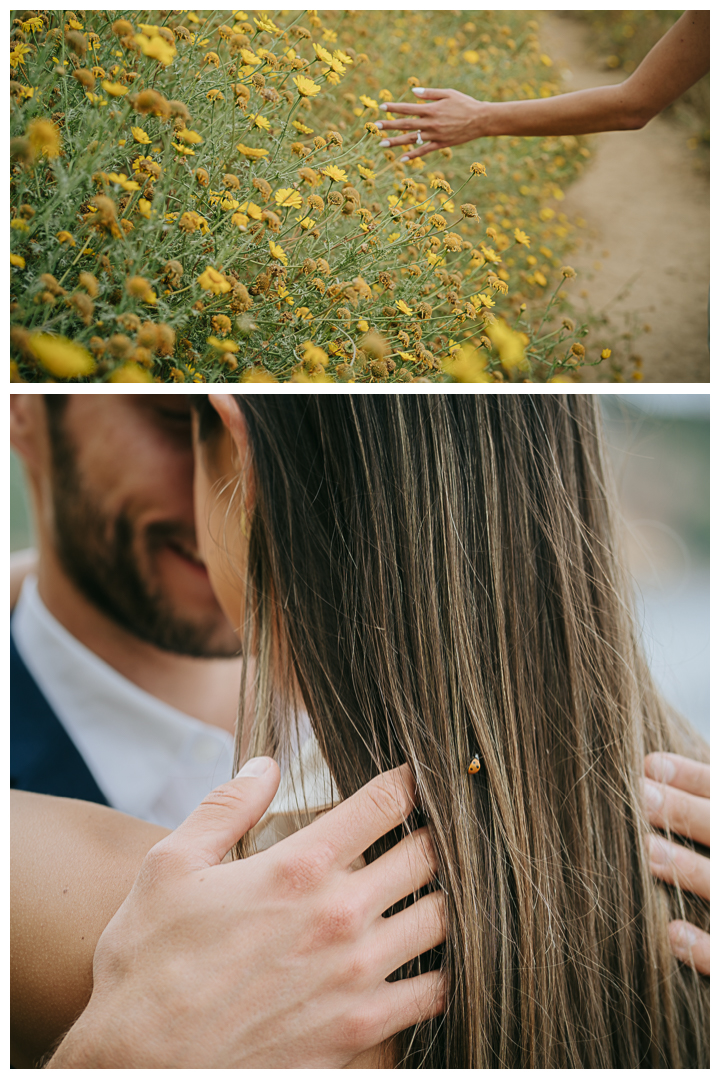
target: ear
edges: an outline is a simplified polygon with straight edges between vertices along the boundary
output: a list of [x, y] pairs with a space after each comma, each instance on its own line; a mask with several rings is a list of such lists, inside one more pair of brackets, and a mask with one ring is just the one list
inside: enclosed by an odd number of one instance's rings
[[210, 402], [220, 416], [227, 431], [232, 439], [237, 451], [239, 462], [243, 463], [247, 461], [250, 447], [247, 427], [238, 403], [233, 394], [219, 393], [212, 393], [208, 395]]
[[44, 411], [44, 403], [41, 396], [33, 394], [14, 394], [10, 394], [10, 441], [13, 448], [20, 456], [28, 467], [37, 469], [40, 463], [41, 451], [46, 430]]

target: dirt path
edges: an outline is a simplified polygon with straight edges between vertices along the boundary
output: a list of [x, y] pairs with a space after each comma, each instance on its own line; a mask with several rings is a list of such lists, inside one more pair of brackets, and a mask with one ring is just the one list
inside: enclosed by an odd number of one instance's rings
[[[643, 357], [642, 371], [646, 382], [706, 382], [710, 379], [707, 335], [709, 270], [709, 180], [694, 167], [683, 127], [659, 116], [640, 131], [603, 133], [594, 137], [594, 158], [584, 174], [568, 191], [562, 208], [571, 218], [584, 217], [588, 226], [573, 263], [579, 275], [568, 290], [580, 315], [586, 307], [597, 315], [605, 310], [616, 337], [634, 324], [641, 330], [630, 349]], [[601, 69], [586, 47], [588, 30], [583, 24], [545, 12], [541, 26], [542, 47], [560, 67], [569, 91], [622, 80], [623, 76]], [[590, 336], [591, 341], [609, 337], [607, 332]], [[643, 323], [650, 326], [650, 332], [642, 332]], [[624, 298], [612, 302], [624, 290]], [[584, 378], [593, 379], [591, 369]]]

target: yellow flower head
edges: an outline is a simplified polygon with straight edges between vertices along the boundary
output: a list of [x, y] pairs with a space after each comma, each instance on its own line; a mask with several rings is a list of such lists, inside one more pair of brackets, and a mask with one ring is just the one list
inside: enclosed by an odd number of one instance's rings
[[197, 281], [203, 289], [210, 291], [215, 295], [219, 295], [231, 291], [232, 286], [221, 272], [208, 265], [203, 273], [198, 277]]
[[257, 127], [264, 130], [269, 130], [271, 126], [269, 121], [264, 116], [257, 114], [249, 114], [249, 119], [253, 120], [253, 126]]
[[303, 134], [310, 134], [314, 133], [314, 129], [311, 128], [296, 120], [293, 120], [292, 123], [296, 130]]
[[514, 233], [514, 237], [517, 243], [529, 247], [530, 245], [530, 237], [524, 232], [518, 228], [515, 228]]
[[31, 121], [26, 132], [34, 156], [43, 155], [51, 159], [60, 156], [61, 144], [60, 131], [52, 121], [40, 117]]
[[202, 136], [197, 132], [184, 128], [176, 133], [178, 138], [183, 140], [184, 142], [192, 145], [197, 144], [201, 144], [203, 140]]
[[312, 97], [321, 92], [321, 87], [312, 80], [302, 75], [297, 75], [293, 80], [297, 88], [299, 94], [304, 97]]
[[56, 236], [60, 243], [67, 243], [72, 247], [76, 246], [76, 242], [70, 233], [62, 229]]
[[269, 247], [272, 257], [281, 261], [284, 265], [288, 265], [288, 258], [283, 248], [278, 244], [271, 240], [269, 243]]
[[248, 158], [259, 158], [267, 156], [269, 152], [267, 149], [252, 148], [240, 143], [236, 146], [237, 151]]
[[53, 375], [59, 378], [69, 378], [85, 376], [91, 374], [95, 366], [95, 360], [83, 347], [63, 337], [40, 333], [29, 335], [29, 346], [41, 364]]
[[601, 359], [608, 359], [612, 355], [612, 351], [610, 348], [606, 348], [601, 351]]
[[130, 295], [144, 302], [152, 305], [156, 303], [157, 297], [150, 284], [144, 277], [138, 276], [131, 276], [126, 279], [125, 287]]
[[21, 269], [25, 269], [25, 259], [21, 256], [10, 253], [10, 261], [11, 265], [15, 266]]
[[298, 191], [292, 188], [280, 188], [275, 193], [275, 200], [278, 206], [290, 207], [299, 210], [302, 205], [302, 198]]
[[215, 88], [210, 90], [206, 95], [206, 99], [213, 101], [224, 101], [225, 99], [223, 94], [219, 89]]
[[320, 170], [321, 174], [328, 176], [332, 181], [348, 183], [348, 177], [345, 171], [335, 166], [331, 165], [324, 169]]
[[151, 143], [151, 139], [144, 130], [138, 127], [131, 127], [131, 132], [135, 141], [141, 144], [147, 145]]
[[366, 95], [362, 94], [359, 98], [360, 102], [367, 108], [378, 108], [378, 102]]
[[333, 58], [331, 53], [320, 44], [316, 43], [313, 43], [313, 48], [318, 59], [330, 64]]
[[473, 174], [486, 176], [487, 174], [485, 165], [483, 163], [475, 162], [471, 166], [471, 171]]
[[125, 95], [129, 92], [129, 88], [119, 83], [103, 80], [101, 84], [106, 93], [113, 97], [120, 97]]
[[239, 345], [230, 339], [219, 339], [212, 335], [207, 338], [207, 343], [213, 347], [223, 351], [237, 353], [239, 350]]
[[398, 300], [395, 305], [403, 314], [408, 315], [412, 315], [412, 309], [402, 300]]
[[159, 62], [164, 66], [169, 66], [174, 60], [176, 53], [175, 47], [159, 36], [148, 37], [144, 34], [135, 34], [134, 39], [139, 46], [144, 55]]

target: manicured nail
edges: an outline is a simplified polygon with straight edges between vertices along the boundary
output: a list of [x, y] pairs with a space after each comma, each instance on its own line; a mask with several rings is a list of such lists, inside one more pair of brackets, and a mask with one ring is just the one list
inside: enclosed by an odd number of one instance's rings
[[273, 758], [263, 756], [250, 759], [246, 762], [237, 775], [239, 777], [258, 777], [264, 774], [270, 768]]
[[676, 775], [676, 767], [672, 760], [666, 755], [659, 753], [654, 753], [648, 757], [646, 765], [646, 770], [653, 780], [670, 784]]
[[650, 780], [643, 778], [644, 796], [646, 806], [649, 811], [659, 811], [662, 807], [664, 799], [662, 789]]
[[383, 126], [383, 123], [378, 121], [376, 124], [376, 127], [381, 130], [382, 130]]
[[672, 861], [672, 851], [671, 844], [659, 836], [651, 834], [647, 837], [647, 844], [650, 862], [657, 867], [663, 867], [669, 865]]
[[425, 90], [425, 88], [417, 87], [413, 87], [412, 90], [416, 95], [420, 95], [424, 94]]
[[386, 139], [385, 139], [380, 142], [379, 146], [382, 147], [386, 147], [390, 146], [390, 141]]
[[388, 103], [383, 103], [378, 107], [383, 111], [387, 111], [388, 107]]
[[403, 163], [408, 161], [409, 160], [409, 156], [405, 155], [406, 156], [402, 156], [399, 160]]

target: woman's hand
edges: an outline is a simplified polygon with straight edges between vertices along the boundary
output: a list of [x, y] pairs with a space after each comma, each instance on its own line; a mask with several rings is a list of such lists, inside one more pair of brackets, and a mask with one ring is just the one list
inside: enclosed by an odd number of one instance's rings
[[[485, 115], [489, 105], [453, 89], [428, 89], [414, 88], [413, 92], [423, 100], [414, 103], [389, 103], [381, 105], [382, 109], [398, 115], [401, 119], [383, 120], [375, 125], [384, 131], [391, 129], [409, 133], [385, 139], [380, 143], [381, 147], [403, 145], [410, 143], [416, 144], [402, 160], [409, 160], [443, 148], [464, 143], [489, 133], [486, 129]], [[417, 144], [418, 131], [423, 141], [423, 145]]]
[[[709, 809], [709, 766], [670, 753], [652, 753], [645, 757], [645, 800], [648, 819], [651, 825], [669, 830], [708, 847], [710, 842]], [[647, 837], [651, 869], [658, 878], [671, 884], [677, 881], [681, 888], [709, 900], [710, 896], [710, 859], [655, 834]], [[677, 958], [686, 963], [692, 963], [700, 974], [710, 975], [710, 935], [681, 919], [669, 923], [671, 949]]]

